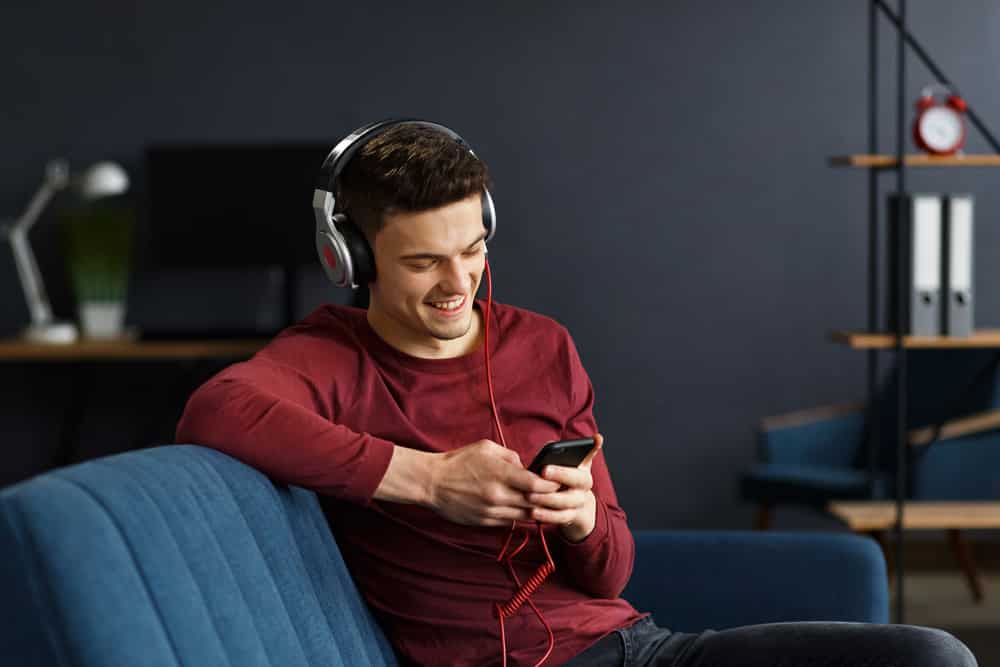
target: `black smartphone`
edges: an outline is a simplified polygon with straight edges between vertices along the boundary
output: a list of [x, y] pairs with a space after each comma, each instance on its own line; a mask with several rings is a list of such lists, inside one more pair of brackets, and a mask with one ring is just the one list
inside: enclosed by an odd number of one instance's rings
[[584, 461], [588, 454], [595, 446], [595, 438], [578, 439], [549, 442], [543, 447], [528, 467], [530, 471], [540, 475], [543, 468], [547, 465], [556, 465], [570, 467], [577, 467]]

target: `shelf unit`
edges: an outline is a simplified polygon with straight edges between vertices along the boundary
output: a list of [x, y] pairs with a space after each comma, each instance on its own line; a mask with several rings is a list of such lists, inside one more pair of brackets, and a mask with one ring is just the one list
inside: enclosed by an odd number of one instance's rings
[[[967, 348], [1000, 348], [1000, 329], [983, 329], [974, 331], [973, 336], [965, 337], [931, 336], [903, 336], [903, 348], [910, 349], [944, 349]], [[843, 344], [852, 349], [878, 350], [885, 349], [894, 349], [897, 345], [896, 335], [892, 334], [846, 331], [832, 331], [829, 338], [834, 342]]]
[[[894, 532], [896, 572], [896, 597], [895, 622], [904, 623], [904, 572], [903, 535], [908, 461], [906, 400], [907, 382], [907, 350], [917, 348], [1000, 347], [1000, 331], [982, 330], [968, 338], [908, 336], [902, 332], [904, 295], [900, 293], [896, 299], [898, 330], [880, 334], [878, 227], [880, 203], [878, 197], [880, 175], [888, 172], [896, 175], [896, 193], [907, 196], [906, 177], [909, 168], [1000, 167], [1000, 145], [970, 106], [966, 111], [967, 119], [982, 135], [997, 154], [958, 155], [943, 157], [906, 153], [904, 147], [909, 141], [907, 113], [910, 107], [905, 88], [907, 47], [913, 51], [937, 80], [958, 94], [957, 87], [949, 80], [907, 29], [906, 20], [907, 0], [898, 0], [898, 14], [893, 12], [883, 0], [869, 0], [868, 27], [869, 96], [868, 101], [868, 149], [866, 153], [828, 157], [829, 166], [867, 169], [868, 173], [868, 315], [867, 332], [836, 331], [830, 334], [832, 341], [867, 352], [867, 404], [877, 409], [878, 355], [881, 350], [893, 350], [897, 378], [895, 438], [893, 444], [896, 455], [896, 507]], [[880, 153], [878, 131], [878, 21], [880, 13], [894, 25], [896, 37], [895, 150], [893, 154]], [[868, 454], [869, 479], [874, 483], [877, 472], [878, 419], [874, 418]], [[896, 254], [897, 284], [902, 291], [905, 281], [902, 272], [904, 264]]]
[[[905, 167], [1000, 167], [1000, 155], [986, 154], [963, 154], [952, 156], [936, 156], [916, 154], [906, 154], [903, 159]], [[829, 158], [829, 165], [837, 167], [856, 167], [882, 169], [897, 169], [899, 162], [898, 157], [894, 155], [876, 154], [851, 154], [853, 155], [835, 156]]]

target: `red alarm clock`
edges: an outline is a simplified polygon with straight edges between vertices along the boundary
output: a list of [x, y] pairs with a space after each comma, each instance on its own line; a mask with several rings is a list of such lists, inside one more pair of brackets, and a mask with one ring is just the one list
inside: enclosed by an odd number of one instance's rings
[[[966, 134], [964, 116], [967, 106], [965, 101], [943, 84], [933, 84], [924, 88], [916, 105], [917, 113], [913, 127], [914, 140], [918, 148], [933, 155], [943, 156], [955, 154], [964, 145]], [[935, 96], [935, 89], [939, 94]]]

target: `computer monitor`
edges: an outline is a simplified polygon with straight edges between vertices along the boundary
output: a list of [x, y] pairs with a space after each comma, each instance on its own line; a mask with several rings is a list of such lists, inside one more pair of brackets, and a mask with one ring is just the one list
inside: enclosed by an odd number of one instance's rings
[[146, 227], [142, 252], [143, 270], [155, 275], [192, 270], [279, 267], [282, 278], [280, 313], [282, 327], [292, 323], [298, 310], [297, 267], [317, 263], [314, 238], [314, 215], [310, 204], [322, 164], [335, 142], [326, 143], [212, 144], [161, 144], [148, 146], [145, 152]]
[[314, 219], [311, 203], [321, 164], [334, 145], [322, 143], [244, 144], [168, 144], [148, 146], [145, 157], [148, 231], [147, 259], [153, 267], [191, 268], [275, 266], [290, 267], [317, 261], [314, 243]]

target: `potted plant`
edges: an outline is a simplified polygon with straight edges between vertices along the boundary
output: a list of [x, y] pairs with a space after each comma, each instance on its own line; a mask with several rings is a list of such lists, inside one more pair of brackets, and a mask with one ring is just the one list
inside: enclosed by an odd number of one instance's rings
[[75, 297], [83, 336], [89, 338], [107, 339], [123, 337], [132, 244], [132, 234], [135, 216], [131, 208], [121, 201], [103, 200], [64, 212], [63, 217], [69, 276]]

